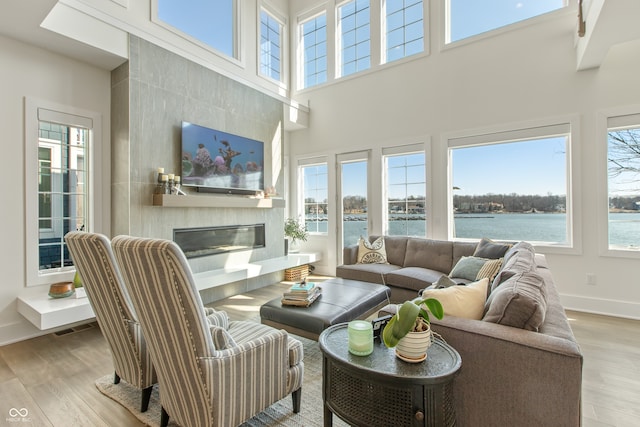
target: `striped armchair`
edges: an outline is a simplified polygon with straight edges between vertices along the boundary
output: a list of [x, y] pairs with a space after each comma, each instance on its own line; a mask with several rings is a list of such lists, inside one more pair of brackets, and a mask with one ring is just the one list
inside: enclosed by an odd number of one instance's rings
[[121, 379], [142, 390], [140, 411], [147, 411], [153, 385], [157, 380], [142, 332], [121, 277], [108, 238], [100, 234], [85, 232], [70, 232], [65, 237], [73, 262], [81, 278], [98, 323], [111, 351], [115, 370], [114, 383], [118, 384]]
[[302, 346], [300, 342], [288, 336], [286, 332], [253, 322], [230, 322], [215, 327], [208, 322], [186, 258], [179, 247], [173, 241], [119, 236], [113, 239], [112, 246], [134, 306], [139, 317], [158, 375], [162, 413], [161, 426], [167, 426], [170, 417], [181, 426], [236, 426], [291, 393], [294, 413], [299, 412], [304, 367]]

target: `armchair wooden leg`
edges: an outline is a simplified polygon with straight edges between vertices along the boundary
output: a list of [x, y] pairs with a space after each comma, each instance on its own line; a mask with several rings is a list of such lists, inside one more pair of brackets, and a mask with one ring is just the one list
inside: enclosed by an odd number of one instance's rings
[[301, 402], [301, 387], [293, 392], [292, 393], [293, 411], [294, 413], [298, 413], [300, 412]]
[[153, 386], [150, 386], [142, 390], [141, 397], [141, 412], [146, 412], [148, 408]]
[[161, 414], [161, 420], [160, 427], [167, 427], [169, 422], [169, 415], [164, 408], [165, 407], [162, 407]]
[[118, 374], [116, 373], [114, 373], [114, 384], [119, 384], [120, 382], [120, 378]]

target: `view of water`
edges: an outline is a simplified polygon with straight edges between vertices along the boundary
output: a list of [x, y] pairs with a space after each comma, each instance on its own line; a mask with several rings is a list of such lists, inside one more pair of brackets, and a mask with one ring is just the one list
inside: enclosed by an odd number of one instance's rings
[[[503, 214], [470, 214], [456, 215], [454, 219], [455, 225], [455, 236], [461, 238], [476, 238], [487, 237], [497, 240], [519, 240], [566, 243], [566, 214], [528, 213], [530, 214], [505, 213]], [[640, 247], [640, 213], [611, 213], [609, 226], [610, 244], [623, 247]], [[346, 245], [355, 244], [360, 236], [368, 235], [367, 228], [366, 215], [349, 215], [343, 225]], [[405, 234], [417, 236], [424, 236], [426, 227], [425, 222], [417, 219], [412, 221], [391, 221], [390, 234]], [[327, 221], [320, 221], [318, 225], [318, 232], [327, 232]]]

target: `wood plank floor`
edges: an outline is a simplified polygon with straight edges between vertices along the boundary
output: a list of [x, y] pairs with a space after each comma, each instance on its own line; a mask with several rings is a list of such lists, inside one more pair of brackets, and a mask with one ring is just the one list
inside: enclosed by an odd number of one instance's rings
[[[0, 425], [61, 426], [141, 426], [138, 420], [120, 405], [105, 397], [96, 389], [94, 382], [97, 378], [113, 373], [110, 353], [97, 325], [60, 336], [52, 334], [0, 347]], [[584, 355], [583, 386], [583, 426], [590, 427], [616, 426], [620, 427], [640, 426], [640, 321], [615, 318], [569, 311], [570, 322]], [[210, 305], [227, 311], [234, 321], [258, 317], [260, 304], [280, 295], [289, 285], [280, 283], [222, 300]], [[10, 414], [11, 408], [28, 410], [25, 422], [16, 423]]]

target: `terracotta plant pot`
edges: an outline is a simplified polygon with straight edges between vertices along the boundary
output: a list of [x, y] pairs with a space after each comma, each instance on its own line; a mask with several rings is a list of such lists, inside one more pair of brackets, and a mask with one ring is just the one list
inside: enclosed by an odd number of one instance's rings
[[416, 332], [410, 332], [397, 343], [396, 350], [396, 356], [405, 361], [414, 363], [424, 361], [427, 356], [427, 351], [431, 343], [431, 330], [429, 326], [426, 331]]

